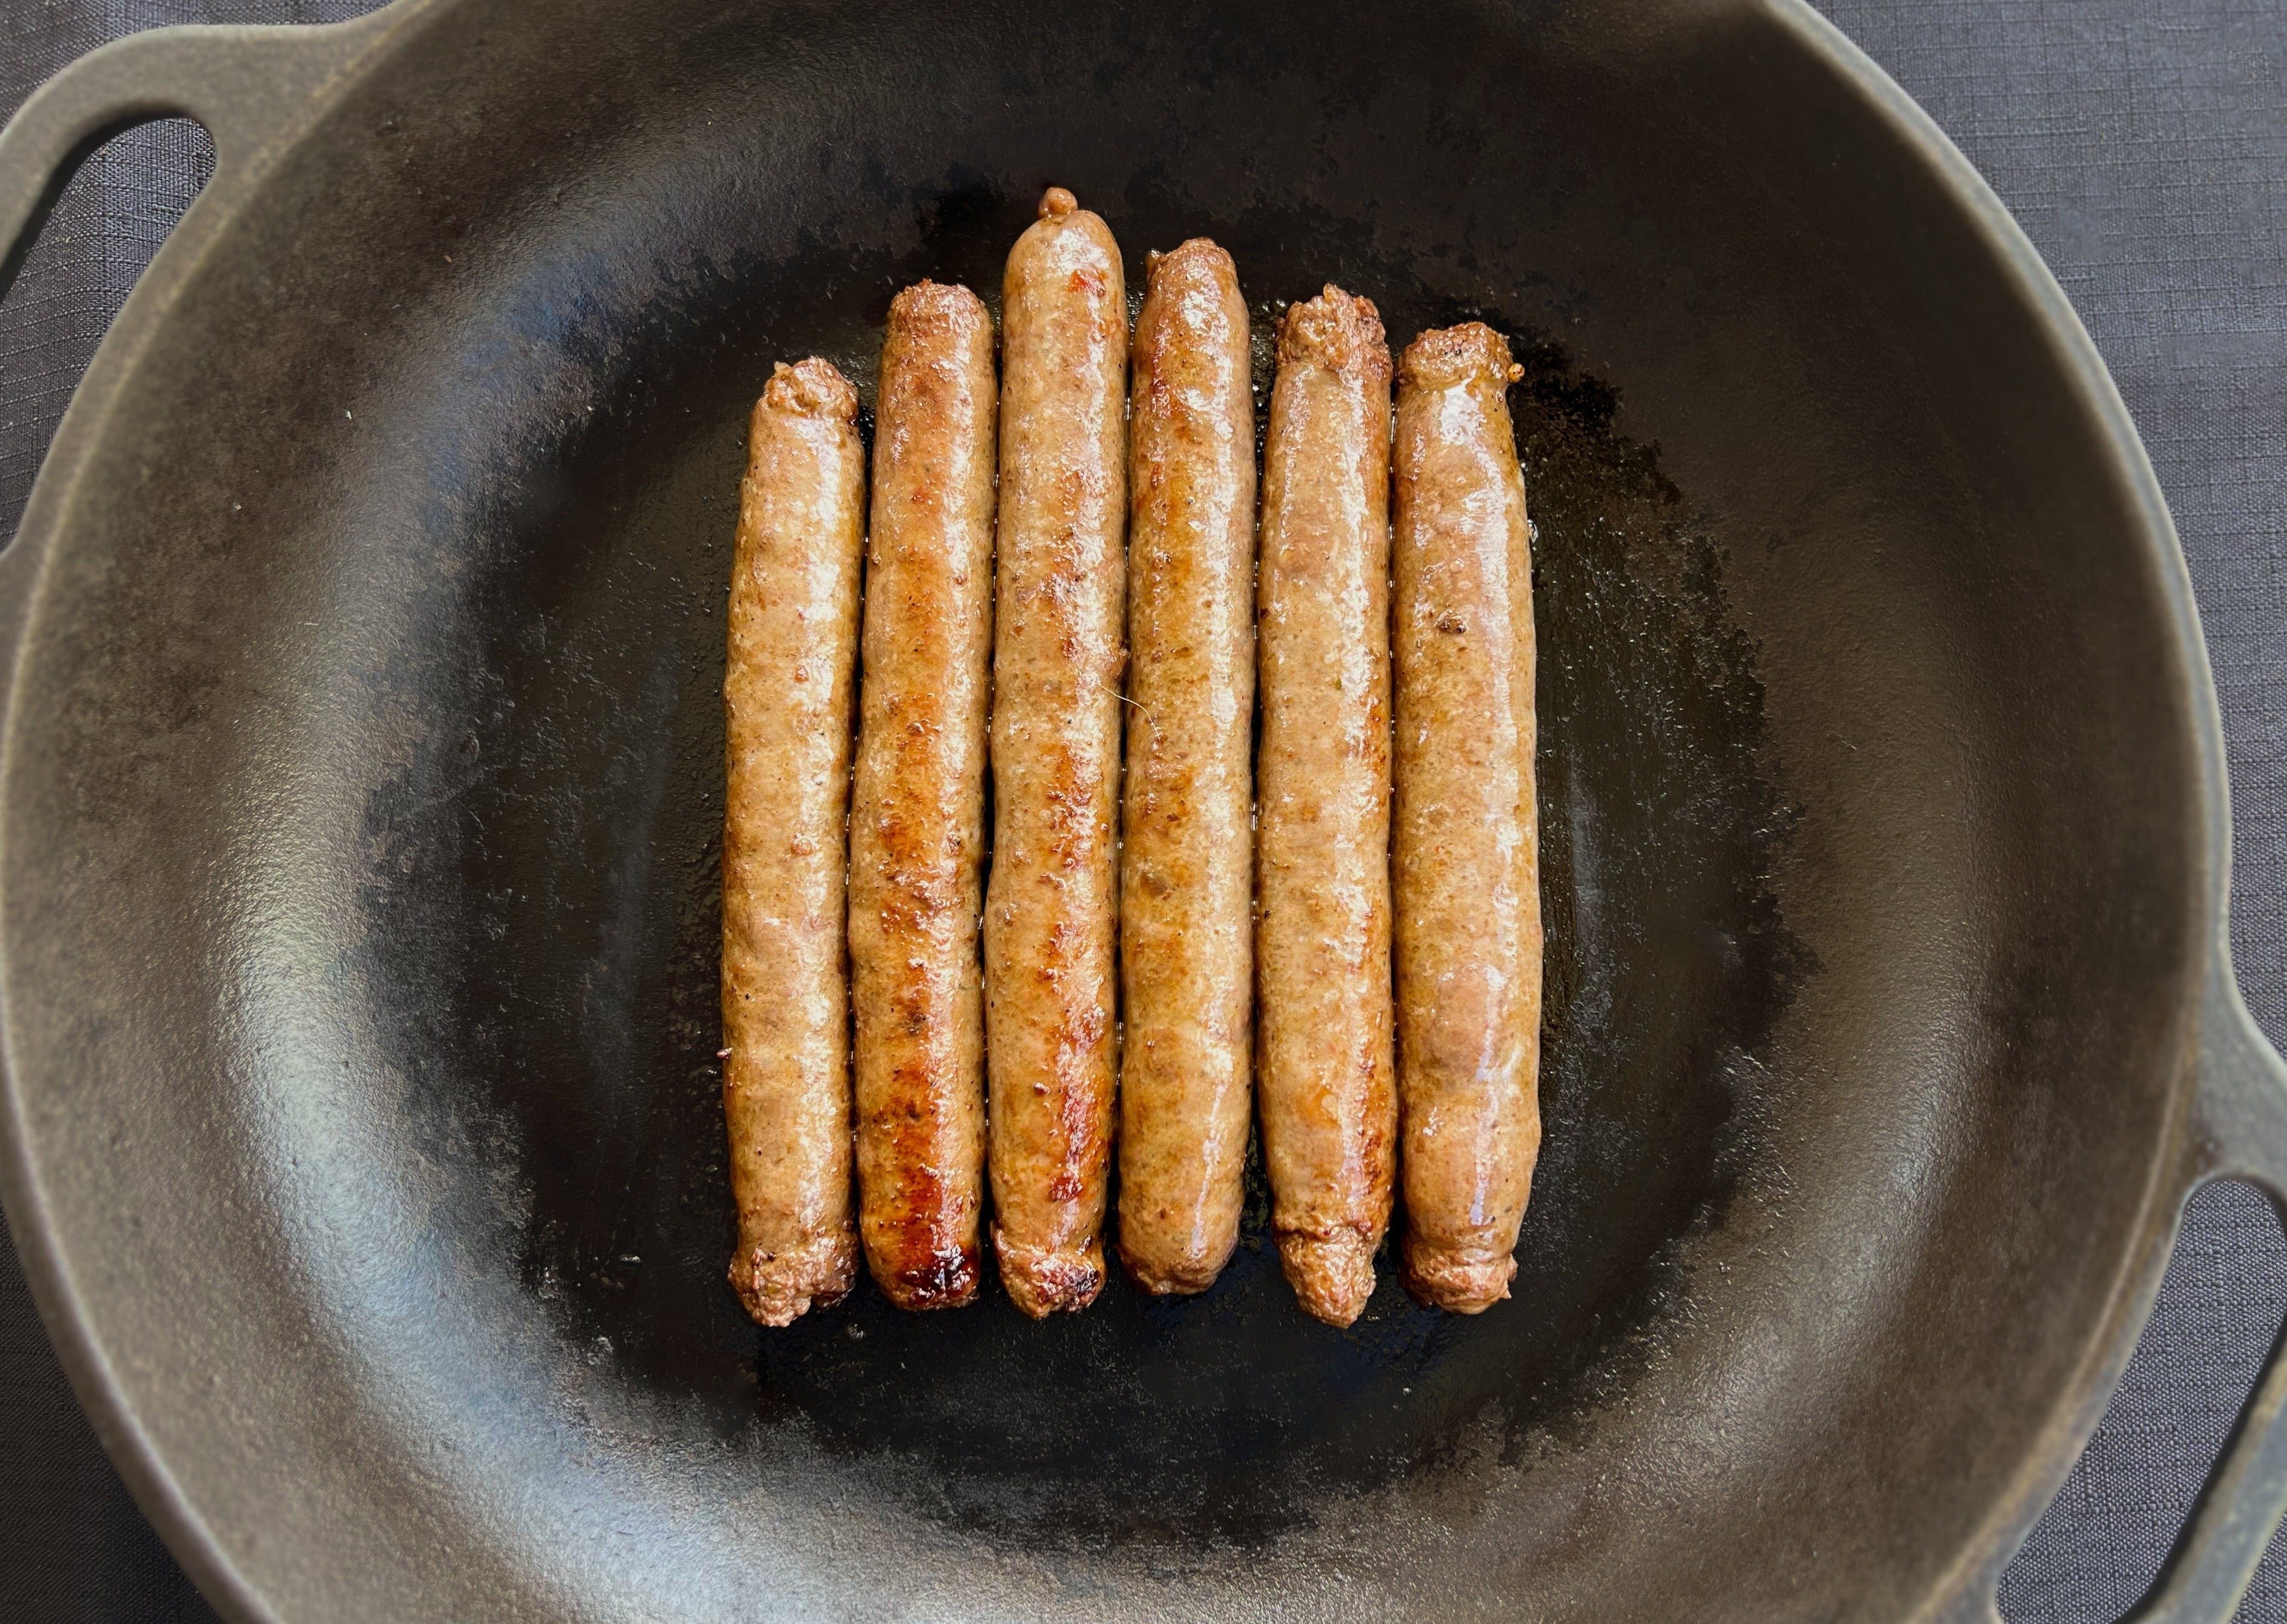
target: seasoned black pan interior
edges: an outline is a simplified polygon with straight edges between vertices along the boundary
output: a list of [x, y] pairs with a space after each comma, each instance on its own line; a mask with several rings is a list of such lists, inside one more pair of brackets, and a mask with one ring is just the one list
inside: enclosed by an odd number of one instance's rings
[[[479, 661], [502, 684], [495, 703], [460, 720], [469, 757], [423, 762], [368, 814], [407, 832], [408, 860], [458, 880], [379, 897], [384, 940], [464, 946], [420, 973], [468, 1057], [485, 1113], [522, 1146], [533, 1197], [518, 1257], [570, 1335], [609, 1338], [616, 1359], [651, 1381], [706, 1395], [724, 1421], [804, 1425], [830, 1450], [910, 1458], [919, 1500], [982, 1530], [1262, 1539], [1306, 1514], [1301, 1490], [1318, 1480], [1376, 1482], [1410, 1469], [1492, 1403], [1518, 1437], [1575, 1408], [1688, 1289], [1676, 1252], [1776, 1151], [1758, 1135], [1755, 1067], [1805, 958], [1779, 919], [1770, 882], [1788, 814], [1766, 764], [1753, 651], [1726, 610], [1717, 542], [1646, 449], [1612, 430], [1613, 396], [1548, 342], [1522, 344], [1531, 368], [1515, 399], [1539, 524], [1551, 941], [1547, 1086], [1550, 1145], [1513, 1306], [1476, 1320], [1416, 1308], [1387, 1276], [1368, 1316], [1347, 1335], [1302, 1317], [1279, 1275], [1259, 1171], [1234, 1275], [1203, 1300], [1156, 1302], [1122, 1284], [1094, 1313], [1034, 1326], [1001, 1299], [975, 1315], [908, 1316], [867, 1288], [849, 1308], [756, 1336], [722, 1287], [727, 1241], [716, 1026], [723, 596], [745, 417], [773, 355], [826, 351], [866, 377], [889, 291], [950, 264], [986, 287], [1033, 200], [989, 194], [933, 211], [916, 248], [876, 267], [839, 251], [769, 275], [795, 292], [847, 279], [847, 296], [772, 311], [766, 290], [726, 275], [687, 317], [725, 340], [631, 356], [645, 381], [547, 451], [545, 501], [503, 503]], [[1373, 287], [1397, 331], [1481, 315], [1529, 334], [1508, 312], [1425, 290], [1399, 256], [1340, 266], [1346, 285]], [[1293, 218], [1226, 240], [1270, 287], [1311, 291], [1328, 227]], [[1140, 244], [1179, 240], [1185, 216], [1165, 205], [1125, 215]]]
[[[562, 1617], [1090, 1612], [1645, 1619], [1880, 1618], [1935, 1589], [2026, 1487], [2015, 1476], [2118, 1286], [2166, 1125], [2197, 941], [2194, 745], [2156, 558], [2111, 442], [1996, 250], [1910, 142], [1779, 13], [1745, 4], [961, 8], [466, 2], [423, 13], [217, 249], [139, 370], [42, 603], [8, 767], [8, 895], [49, 944], [10, 973], [105, 1014], [20, 1043], [76, 1047], [87, 1091], [52, 1123], [59, 1218], [112, 1280], [93, 1328], [149, 1363], [153, 1446], [265, 1594], [465, 1616], [521, 1605]], [[1230, 1274], [1203, 1299], [1155, 1303], [1119, 1284], [1088, 1314], [1034, 1326], [997, 1295], [963, 1314], [898, 1315], [870, 1290], [780, 1333], [748, 1324], [722, 1280], [731, 1235], [714, 1053], [722, 616], [744, 414], [773, 360], [824, 352], [868, 384], [890, 294], [923, 274], [996, 293], [1001, 257], [1051, 181], [1104, 214], [1130, 257], [1207, 233], [1233, 251], [1260, 325], [1329, 280], [1376, 299], [1393, 336], [1472, 316], [1515, 335], [1528, 372], [1512, 397], [1538, 535], [1549, 1128], [1513, 1300], [1473, 1320], [1417, 1310], [1389, 1282], [1349, 1333], [1303, 1319], [1279, 1279], [1258, 1195]]]

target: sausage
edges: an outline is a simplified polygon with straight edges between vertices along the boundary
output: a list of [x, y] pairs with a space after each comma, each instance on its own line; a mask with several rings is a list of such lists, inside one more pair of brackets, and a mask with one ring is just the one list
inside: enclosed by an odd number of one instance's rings
[[724, 1092], [739, 1233], [730, 1280], [753, 1319], [767, 1326], [787, 1326], [813, 1305], [837, 1302], [852, 1285], [857, 1251], [851, 1215], [851, 1145], [843, 916], [844, 835], [864, 498], [864, 461], [852, 388], [828, 361], [778, 366], [753, 414], [731, 589], [725, 697], [727, 786], [723, 855]]
[[977, 934], [990, 645], [996, 390], [991, 315], [969, 289], [922, 281], [891, 301], [881, 367], [863, 651], [861, 714], [851, 830], [850, 916], [861, 1234], [869, 1271], [886, 1297], [907, 1310], [965, 1305], [977, 1290], [985, 1143], [982, 998]]
[[1149, 261], [1148, 288], [1134, 335], [1130, 418], [1129, 694], [1120, 906], [1125, 1033], [1120, 1076], [1119, 1251], [1132, 1278], [1152, 1293], [1199, 1292], [1213, 1283], [1237, 1243], [1251, 1109], [1253, 577], [1255, 484], [1248, 318], [1230, 255], [1210, 241], [1196, 239]]
[[1373, 304], [1329, 286], [1318, 298], [1290, 307], [1281, 327], [1265, 457], [1260, 573], [1262, 732], [1259, 767], [1260, 1116], [1281, 1265], [1305, 1310], [1336, 1326], [1353, 1322], [1375, 1287], [1374, 1257], [1390, 1214], [1397, 1121], [1393, 1085], [1389, 838], [1389, 757], [1387, 595], [1390, 366], [1382, 328]]
[[1396, 804], [1393, 837], [1399, 1071], [1406, 1228], [1400, 1242], [1401, 1280], [1421, 1303], [1472, 1314], [1507, 1297], [1540, 1139], [1537, 1092], [1542, 968], [1535, 788], [1535, 650], [1527, 509], [1505, 390], [1518, 374], [1506, 342], [1482, 323], [1420, 334], [1400, 361], [1395, 453]]
[[1101, 1241], [1112, 1127], [1116, 903], [1112, 821], [1119, 765], [1124, 582], [1126, 305], [1120, 251], [1104, 222], [1056, 187], [1008, 257], [1003, 285], [1003, 379], [992, 754], [996, 836], [985, 924], [990, 1174], [1001, 1278], [1019, 1309], [1036, 1318], [1092, 1303], [1104, 1281]]

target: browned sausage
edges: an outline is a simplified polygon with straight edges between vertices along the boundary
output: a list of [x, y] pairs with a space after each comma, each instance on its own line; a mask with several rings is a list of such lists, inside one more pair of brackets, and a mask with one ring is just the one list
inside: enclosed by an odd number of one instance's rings
[[1212, 1284], [1237, 1242], [1250, 1108], [1252, 946], [1251, 724], [1254, 691], [1254, 420], [1247, 314], [1230, 256], [1210, 241], [1196, 239], [1152, 259], [1133, 350], [1129, 564], [1130, 666], [1120, 913], [1125, 1034], [1120, 1075], [1120, 1253], [1132, 1277], [1153, 1293], [1198, 1292]]
[[730, 1278], [749, 1313], [763, 1325], [787, 1326], [812, 1305], [836, 1302], [851, 1286], [857, 1250], [851, 1220], [851, 1116], [843, 909], [844, 834], [864, 500], [864, 465], [852, 388], [830, 363], [816, 359], [777, 368], [753, 414], [732, 584], [725, 684], [727, 783], [723, 861], [724, 1089], [740, 1234]]
[[850, 942], [854, 1012], [860, 1227], [871, 1274], [891, 1302], [910, 1310], [966, 1305], [977, 1289], [985, 1143], [982, 1002], [977, 934], [990, 645], [996, 390], [991, 315], [969, 289], [922, 281], [892, 300], [882, 359], [864, 632], [860, 730], [851, 825]]
[[1351, 1324], [1375, 1287], [1373, 1259], [1390, 1213], [1395, 1145], [1388, 840], [1389, 770], [1387, 595], [1390, 367], [1383, 331], [1373, 304], [1328, 287], [1321, 296], [1289, 309], [1280, 332], [1264, 469], [1260, 593], [1262, 704], [1259, 857], [1260, 1112], [1281, 1265], [1304, 1308], [1333, 1325]]
[[1469, 1314], [1507, 1297], [1540, 1136], [1537, 1094], [1542, 961], [1534, 781], [1535, 655], [1527, 510], [1505, 390], [1516, 374], [1506, 341], [1480, 323], [1420, 335], [1400, 361], [1395, 456], [1396, 808], [1393, 835], [1399, 1072], [1407, 1226], [1400, 1244], [1402, 1280], [1420, 1302]]
[[985, 926], [989, 1092], [989, 1163], [1001, 1277], [1017, 1306], [1034, 1317], [1092, 1303], [1104, 1281], [1101, 1238], [1112, 1124], [1115, 910], [1112, 819], [1119, 768], [1124, 579], [1126, 305], [1120, 257], [1108, 228], [1061, 188], [1050, 190], [1007, 261], [1003, 291], [1003, 380], [992, 755], [995, 786], [995, 842]]

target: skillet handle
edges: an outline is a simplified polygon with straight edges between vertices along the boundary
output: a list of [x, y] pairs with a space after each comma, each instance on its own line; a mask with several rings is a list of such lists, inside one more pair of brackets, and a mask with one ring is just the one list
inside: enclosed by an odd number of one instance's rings
[[[69, 65], [34, 92], [0, 130], [0, 298], [5, 298], [40, 228], [81, 162], [105, 141], [126, 129], [165, 116], [190, 116], [206, 128], [218, 147], [216, 173], [163, 245], [154, 266], [193, 257], [230, 205], [316, 115], [323, 92], [430, 0], [400, 0], [363, 18], [332, 26], [179, 27], [148, 30], [106, 44]], [[44, 555], [59, 482], [67, 483], [86, 418], [99, 405], [160, 312], [131, 299], [87, 373], [49, 452], [14, 540], [0, 540], [0, 709], [4, 707], [29, 603]]]
[[0, 132], [0, 297], [4, 297], [28, 248], [79, 162], [112, 136], [142, 122], [175, 115], [194, 118], [212, 135], [218, 154], [217, 180], [258, 168], [267, 148], [290, 136], [325, 85], [369, 47], [391, 20], [376, 13], [333, 26], [193, 26], [153, 29], [114, 41], [78, 59], [35, 91]]
[[[2228, 1624], [2287, 1506], [2287, 1332], [2283, 1332], [2181, 1535], [2148, 1596], [2123, 1624]], [[2227, 937], [2205, 1001], [2198, 1068], [2199, 1179], [2239, 1177], [2263, 1188], [2287, 1219], [2287, 1066], [2252, 1022], [2231, 970]]]

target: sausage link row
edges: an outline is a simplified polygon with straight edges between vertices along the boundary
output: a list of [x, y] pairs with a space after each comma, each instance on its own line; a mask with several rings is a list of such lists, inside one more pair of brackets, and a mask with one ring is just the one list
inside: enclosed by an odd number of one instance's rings
[[[1007, 261], [997, 403], [990, 315], [968, 289], [922, 282], [893, 301], [882, 357], [855, 777], [850, 747], [865, 483], [851, 388], [822, 359], [779, 368], [754, 415], [732, 598], [724, 932], [724, 1093], [740, 1228], [732, 1281], [756, 1320], [778, 1326], [848, 1291], [858, 1256], [900, 1307], [959, 1306], [976, 1296], [987, 1170], [997, 1264], [1011, 1300], [1033, 1317], [1084, 1307], [1100, 1292], [1117, 1091], [1122, 1264], [1151, 1292], [1205, 1290], [1236, 1244], [1253, 1082], [1282, 1268], [1308, 1313], [1347, 1326], [1368, 1300], [1403, 1160], [1402, 1282], [1421, 1302], [1472, 1313], [1507, 1296], [1536, 1154], [1540, 975], [1530, 532], [1504, 391], [1516, 374], [1505, 342], [1478, 323], [1421, 335], [1399, 365], [1393, 440], [1390, 355], [1374, 305], [1331, 286], [1282, 320], [1261, 486], [1259, 578], [1247, 314], [1229, 255], [1203, 239], [1151, 258], [1131, 380], [1121, 257], [1107, 227], [1055, 188]], [[986, 757], [995, 794], [993, 864], [979, 910]], [[856, 1234], [851, 1212], [853, 1004]], [[849, 785], [847, 912], [840, 855]], [[1116, 1054], [1115, 957], [1126, 1044]], [[1260, 751], [1248, 759], [1259, 670]]]

